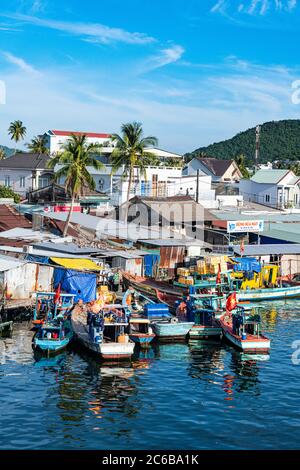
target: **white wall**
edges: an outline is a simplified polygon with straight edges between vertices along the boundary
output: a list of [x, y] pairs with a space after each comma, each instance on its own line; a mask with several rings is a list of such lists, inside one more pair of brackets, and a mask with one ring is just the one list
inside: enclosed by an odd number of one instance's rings
[[[32, 172], [28, 170], [14, 170], [6, 169], [6, 168], [1, 170], [0, 175], [0, 185], [5, 186], [5, 182], [6, 176], [10, 176], [10, 186], [14, 191], [22, 196], [25, 196], [28, 191], [32, 188]], [[20, 179], [21, 177], [25, 177], [25, 187], [21, 187], [20, 183]]]
[[14, 299], [28, 299], [31, 297], [31, 293], [36, 290], [36, 283], [39, 291], [50, 291], [53, 273], [53, 268], [45, 266], [43, 267], [33, 263], [27, 263], [18, 267], [4, 272], [4, 282], [7, 286], [7, 294]]
[[[272, 184], [258, 183], [246, 179], [242, 179], [239, 184], [239, 189], [240, 195], [244, 196], [244, 200], [273, 206], [277, 206], [278, 203], [277, 198], [277, 185]], [[265, 196], [269, 196], [269, 203]]]

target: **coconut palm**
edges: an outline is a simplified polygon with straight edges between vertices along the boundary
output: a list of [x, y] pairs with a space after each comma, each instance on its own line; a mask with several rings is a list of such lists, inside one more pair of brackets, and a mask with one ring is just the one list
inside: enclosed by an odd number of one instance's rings
[[248, 179], [250, 176], [249, 172], [246, 166], [246, 159], [245, 155], [242, 154], [236, 157], [235, 156], [235, 161], [240, 170], [242, 174], [243, 178]]
[[44, 136], [37, 136], [33, 138], [30, 143], [26, 144], [27, 148], [32, 152], [37, 154], [40, 156], [49, 154], [49, 150], [47, 146], [46, 145], [46, 140]]
[[9, 130], [8, 128], [8, 133], [11, 137], [11, 140], [14, 140], [16, 144], [15, 150], [15, 154], [17, 150], [16, 148], [19, 141], [24, 139], [24, 138], [26, 134], [26, 127], [24, 126], [22, 121], [18, 120], [15, 121], [10, 123]]
[[111, 155], [113, 173], [124, 166], [124, 171], [123, 176], [128, 177], [127, 207], [130, 198], [130, 194], [133, 181], [134, 172], [134, 168], [137, 167], [141, 175], [145, 177], [146, 171], [146, 167], [154, 161], [155, 157], [147, 148], [157, 145], [158, 141], [156, 137], [151, 136], [143, 137], [143, 133], [142, 124], [137, 122], [134, 122], [121, 125], [121, 131], [122, 135], [114, 134], [112, 136], [112, 141], [116, 143], [116, 146]]
[[6, 156], [5, 152], [3, 148], [0, 148], [0, 160], [2, 160], [6, 158]]
[[88, 171], [88, 167], [92, 167], [96, 170], [100, 170], [104, 166], [97, 158], [97, 154], [99, 154], [101, 150], [101, 144], [89, 144], [87, 140], [87, 136], [83, 134], [84, 135], [72, 135], [67, 141], [62, 148], [62, 151], [52, 157], [48, 163], [48, 168], [55, 168], [58, 164], [60, 167], [55, 174], [55, 180], [60, 180], [61, 178], [65, 178], [65, 189], [67, 194], [71, 193], [71, 203], [69, 212], [64, 229], [63, 236], [66, 236], [68, 229], [75, 201], [83, 192], [84, 188], [95, 189], [95, 182], [92, 176]]

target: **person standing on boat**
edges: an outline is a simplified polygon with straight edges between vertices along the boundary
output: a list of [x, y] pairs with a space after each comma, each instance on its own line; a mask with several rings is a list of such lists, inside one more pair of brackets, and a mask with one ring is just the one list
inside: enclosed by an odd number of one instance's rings
[[118, 270], [114, 275], [113, 278], [113, 290], [114, 292], [118, 292], [120, 284], [120, 278]]

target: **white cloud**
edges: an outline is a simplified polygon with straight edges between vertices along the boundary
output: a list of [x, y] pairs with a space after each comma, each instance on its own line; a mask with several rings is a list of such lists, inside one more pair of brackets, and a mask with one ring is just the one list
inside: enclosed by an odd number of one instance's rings
[[135, 32], [129, 32], [123, 29], [110, 27], [99, 23], [88, 23], [70, 22], [39, 18], [35, 16], [19, 14], [14, 14], [10, 15], [6, 15], [10, 18], [26, 23], [37, 26], [60, 31], [77, 36], [85, 40], [106, 44], [113, 42], [121, 42], [129, 44], [146, 44], [154, 42], [155, 39], [143, 33]]
[[157, 55], [151, 57], [145, 61], [141, 68], [141, 72], [145, 72], [163, 67], [165, 66], [179, 61], [184, 54], [185, 50], [182, 46], [178, 45], [174, 45], [167, 48], [161, 49]]
[[283, 11], [288, 12], [292, 12], [297, 6], [297, 0], [245, 0], [237, 5], [236, 4], [235, 0], [219, 0], [215, 3], [214, 3], [210, 11], [213, 13], [220, 13], [225, 15], [228, 11], [240, 13], [245, 13], [251, 15], [259, 15], [263, 16], [270, 10], [274, 10], [278, 12]]
[[[43, 70], [39, 76], [21, 72], [12, 69], [1, 76], [7, 85], [7, 96], [6, 105], [1, 107], [1, 120], [0, 124], [1, 144], [9, 143], [9, 137], [5, 138], [7, 126], [11, 120], [22, 119], [28, 129], [28, 139], [50, 128], [67, 128], [77, 130], [108, 132], [118, 131], [122, 122], [137, 120], [143, 122], [145, 133], [155, 135], [160, 139], [160, 147], [180, 152], [184, 152], [229, 137], [242, 130], [264, 121], [298, 117], [299, 107], [291, 104], [291, 85], [295, 79], [299, 77], [297, 70], [291, 70], [279, 65], [268, 67], [231, 57], [214, 67], [199, 71], [198, 79], [194, 73], [183, 81], [176, 81], [169, 77], [149, 80], [136, 76], [133, 85], [132, 76], [122, 75], [122, 82], [113, 73], [104, 76], [96, 70], [91, 78], [90, 71], [84, 70], [76, 74], [65, 69]], [[26, 61], [14, 63], [28, 71]]]
[[34, 68], [34, 67], [29, 64], [22, 58], [16, 56], [8, 52], [3, 52], [3, 55], [7, 62], [16, 66], [24, 72], [30, 75], [36, 75], [34, 76], [40, 75], [40, 72]]

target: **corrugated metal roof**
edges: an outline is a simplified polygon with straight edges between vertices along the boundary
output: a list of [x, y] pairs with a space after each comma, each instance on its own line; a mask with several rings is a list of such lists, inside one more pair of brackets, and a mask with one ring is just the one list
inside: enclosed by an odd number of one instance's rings
[[23, 265], [27, 263], [25, 261], [14, 258], [0, 254], [0, 272], [5, 272]]
[[49, 232], [45, 232], [35, 231], [30, 228], [26, 228], [17, 227], [0, 233], [2, 239], [3, 238], [15, 239], [30, 240], [35, 240], [39, 241], [52, 239], [56, 239], [61, 238]]
[[[118, 238], [135, 241], [140, 238], [146, 239], [146, 237], [150, 238], [162, 233], [163, 235], [169, 236], [170, 231], [156, 226], [149, 227], [139, 226], [133, 223], [128, 223], [128, 224], [112, 219], [98, 217], [80, 213], [73, 212], [71, 216], [71, 222], [95, 231], [100, 236], [104, 235], [108, 238]], [[54, 213], [44, 213], [45, 217], [56, 220], [65, 221], [68, 215], [67, 213]]]
[[0, 205], [0, 232], [8, 230], [16, 227], [23, 228], [31, 228], [32, 224], [25, 216], [19, 213], [13, 205]]
[[101, 252], [102, 251], [97, 248], [89, 247], [79, 247], [74, 243], [58, 243], [48, 242], [45, 242], [41, 243], [34, 243], [33, 246], [38, 249], [43, 250], [50, 250], [50, 251], [66, 253], [71, 254], [82, 254], [80, 255], [87, 254], [96, 254]]
[[[47, 250], [41, 250], [35, 249], [33, 248], [29, 255], [45, 257], [50, 257], [56, 256], [54, 257], [65, 258], [67, 253], [49, 251]], [[23, 252], [23, 248], [15, 247], [5, 245], [1, 245], [0, 247], [0, 251], [5, 252], [17, 253], [26, 255], [27, 253]], [[82, 258], [82, 255], [74, 255], [68, 254], [68, 258], [76, 259], [81, 258]]]
[[197, 246], [204, 247], [208, 244], [204, 244], [206, 243], [199, 241], [195, 240], [179, 239], [181, 238], [177, 239], [155, 239], [147, 240], [149, 239], [142, 240], [144, 239], [139, 239], [138, 242], [140, 243], [157, 246], [172, 246], [176, 247], [187, 246]]
[[251, 177], [251, 181], [258, 183], [273, 184], [277, 184], [285, 175], [289, 173], [289, 170], [273, 169], [269, 169], [267, 170], [259, 170]]
[[[293, 255], [300, 254], [300, 244], [262, 244], [258, 245], [245, 245], [244, 250], [244, 256], [254, 256], [275, 255], [273, 254], [280, 255]], [[240, 256], [241, 254], [240, 246], [234, 246], [234, 252]]]

